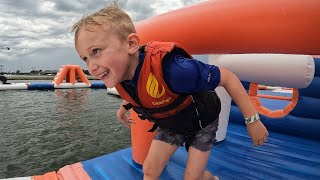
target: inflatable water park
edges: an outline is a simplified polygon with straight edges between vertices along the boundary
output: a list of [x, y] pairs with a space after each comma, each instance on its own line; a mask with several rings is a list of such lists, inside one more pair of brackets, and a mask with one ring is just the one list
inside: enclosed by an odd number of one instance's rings
[[106, 88], [106, 87], [103, 82], [90, 82], [84, 73], [79, 65], [63, 65], [59, 70], [52, 82], [40, 82], [18, 83], [10, 83], [6, 82], [6, 80], [1, 83], [0, 86], [0, 91], [3, 90], [43, 90], [64, 89], [85, 88], [102, 89]]
[[[252, 180], [307, 179], [320, 179], [320, 40], [320, 0], [310, 1], [293, 0], [271, 1], [265, 0], [253, 1], [219, 0], [204, 2], [156, 16], [136, 23], [137, 30], [143, 43], [153, 40], [178, 42], [192, 54], [206, 54], [209, 58], [209, 63], [224, 67], [235, 73], [242, 82], [247, 91], [252, 102], [260, 115], [261, 119], [269, 131], [269, 137], [263, 146], [254, 146], [247, 132], [243, 117], [240, 111], [228, 94], [221, 86], [216, 89], [222, 103], [221, 120], [217, 134], [218, 141], [212, 149], [206, 169], [223, 180], [238, 179]], [[147, 131], [154, 125], [148, 121], [141, 121], [136, 114], [130, 111], [136, 122], [131, 128], [132, 147], [109, 154], [62, 167], [56, 171], [29, 177], [14, 178], [21, 180], [76, 180], [143, 179], [142, 165], [154, 134]], [[184, 172], [188, 154], [182, 146], [175, 153], [165, 167], [160, 179], [183, 179]], [[75, 76], [70, 76], [68, 83], [76, 82]], [[80, 78], [81, 82], [89, 84], [84, 80]], [[54, 81], [59, 82], [62, 78]]]

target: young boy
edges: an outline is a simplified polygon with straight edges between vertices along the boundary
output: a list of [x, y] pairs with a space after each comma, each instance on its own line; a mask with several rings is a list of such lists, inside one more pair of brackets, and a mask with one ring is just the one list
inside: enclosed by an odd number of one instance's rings
[[139, 37], [129, 16], [114, 3], [93, 14], [85, 16], [72, 27], [75, 34], [75, 46], [80, 58], [84, 60], [90, 73], [103, 81], [108, 88], [116, 87], [119, 93], [124, 100], [117, 113], [118, 120], [128, 126], [134, 122], [126, 113], [129, 108], [133, 107], [141, 119], [147, 119], [154, 122], [158, 127], [155, 136], [143, 165], [144, 179], [158, 179], [166, 164], [169, 159], [179, 146], [185, 144], [188, 151], [188, 159], [185, 172], [185, 179], [219, 179], [205, 170], [209, 155], [214, 142], [218, 124], [218, 117], [220, 110], [220, 101], [214, 91], [218, 85], [223, 86], [237, 104], [246, 119], [247, 130], [253, 141], [254, 145], [263, 145], [268, 135], [268, 131], [262, 123], [245, 90], [237, 77], [231, 72], [226, 69], [212, 65], [208, 65], [195, 60], [176, 43], [166, 42], [150, 42], [140, 48]]

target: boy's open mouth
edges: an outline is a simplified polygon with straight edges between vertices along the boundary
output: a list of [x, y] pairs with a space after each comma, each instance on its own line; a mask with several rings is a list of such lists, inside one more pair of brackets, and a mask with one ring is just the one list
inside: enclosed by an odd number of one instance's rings
[[102, 79], [108, 75], [109, 71], [105, 71], [107, 72], [100, 73], [98, 76], [101, 80]]

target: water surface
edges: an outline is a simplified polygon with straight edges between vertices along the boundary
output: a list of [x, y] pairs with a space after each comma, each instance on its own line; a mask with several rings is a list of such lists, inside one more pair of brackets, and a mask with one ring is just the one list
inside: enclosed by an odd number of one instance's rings
[[27, 176], [42, 174], [52, 171], [56, 171], [63, 166], [96, 157], [106, 154], [131, 146], [130, 135], [129, 129], [119, 123], [116, 118], [116, 113], [121, 101], [118, 97], [112, 95], [108, 95], [105, 89], [96, 90], [92, 89], [59, 89], [61, 90], [47, 91], [36, 90], [32, 91], [28, 90], [0, 91], [0, 178], [5, 178]]

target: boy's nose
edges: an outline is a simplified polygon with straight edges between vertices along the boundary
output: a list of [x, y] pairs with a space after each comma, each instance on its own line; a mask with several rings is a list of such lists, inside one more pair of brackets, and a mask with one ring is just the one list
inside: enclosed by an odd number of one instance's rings
[[94, 75], [94, 71], [98, 69], [98, 65], [89, 61], [88, 64], [88, 69], [90, 73], [90, 74]]

